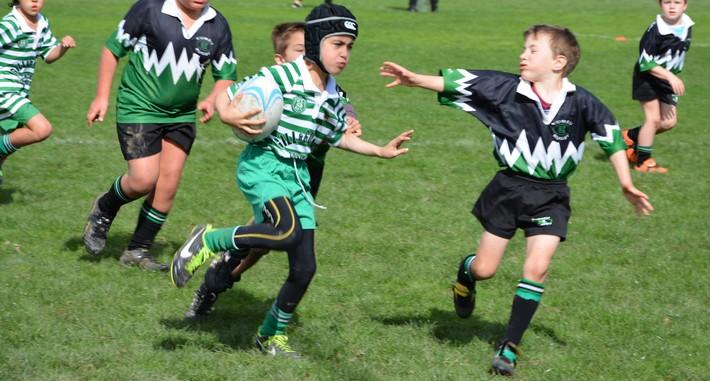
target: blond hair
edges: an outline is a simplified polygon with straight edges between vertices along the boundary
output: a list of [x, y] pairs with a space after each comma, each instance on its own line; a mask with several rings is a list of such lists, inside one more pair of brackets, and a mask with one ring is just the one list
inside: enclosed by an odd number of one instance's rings
[[272, 40], [274, 52], [276, 54], [284, 54], [288, 46], [288, 41], [292, 33], [297, 32], [305, 32], [305, 23], [301, 22], [285, 22], [287, 23], [282, 23], [275, 26], [272, 31]]
[[563, 74], [565, 77], [572, 73], [581, 58], [581, 50], [576, 38], [572, 32], [568, 29], [561, 26], [542, 24], [532, 26], [525, 31], [523, 35], [526, 38], [531, 35], [535, 36], [541, 33], [548, 35], [550, 39], [550, 48], [555, 56], [560, 55], [564, 56], [567, 61]]

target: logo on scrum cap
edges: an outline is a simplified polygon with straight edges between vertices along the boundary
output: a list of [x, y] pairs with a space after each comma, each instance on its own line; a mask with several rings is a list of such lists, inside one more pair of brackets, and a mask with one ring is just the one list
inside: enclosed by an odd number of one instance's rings
[[357, 30], [357, 25], [355, 22], [349, 21], [345, 21], [344, 24], [345, 28], [349, 29], [354, 31]]

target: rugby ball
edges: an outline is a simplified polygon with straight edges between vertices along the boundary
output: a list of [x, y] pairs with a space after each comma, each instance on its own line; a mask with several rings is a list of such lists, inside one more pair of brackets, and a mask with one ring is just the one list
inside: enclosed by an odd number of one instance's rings
[[[249, 119], [256, 120], [262, 119], [266, 121], [264, 125], [251, 127], [255, 129], [261, 129], [261, 133], [255, 136], [250, 136], [245, 134], [237, 128], [233, 128], [233, 131], [238, 138], [247, 142], [254, 142], [259, 141], [265, 138], [275, 130], [278, 125], [283, 109], [283, 96], [278, 86], [272, 79], [261, 76], [256, 76], [243, 82], [237, 91], [231, 105], [240, 112], [245, 112], [256, 109], [262, 111]], [[241, 99], [237, 102], [237, 97], [241, 94]]]

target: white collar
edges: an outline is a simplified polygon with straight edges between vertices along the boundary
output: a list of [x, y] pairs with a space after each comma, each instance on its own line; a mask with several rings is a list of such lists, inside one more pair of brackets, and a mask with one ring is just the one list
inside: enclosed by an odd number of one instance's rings
[[213, 19], [218, 14], [210, 5], [204, 8], [200, 16], [189, 29], [186, 29], [179, 9], [175, 0], [165, 0], [161, 10], [162, 13], [175, 17], [181, 22], [183, 35], [186, 39], [190, 39], [206, 21]]
[[[305, 61], [304, 56], [300, 56], [300, 57], [293, 61], [297, 65], [302, 76], [303, 85], [305, 90], [313, 91], [317, 93], [322, 93], [322, 91], [315, 85], [311, 76], [307, 65]], [[329, 74], [327, 80], [324, 91], [328, 94], [328, 98], [338, 98], [339, 96], [336, 85], [336, 81], [334, 77]]]
[[674, 34], [675, 36], [674, 29], [676, 27], [683, 27], [682, 35], [677, 35], [681, 40], [685, 40], [687, 37], [689, 28], [695, 23], [692, 20], [687, 14], [683, 14], [680, 24], [671, 26], [672, 25], [667, 24], [660, 14], [656, 18], [656, 25], [657, 23], [659, 33], [663, 35]]
[[13, 6], [11, 13], [14, 15], [18, 22], [22, 31], [26, 33], [32, 33], [41, 32], [44, 28], [48, 26], [48, 22], [46, 18], [42, 14], [38, 14], [37, 30], [32, 29], [27, 22], [25, 18], [17, 8], [16, 6]]
[[520, 81], [517, 87], [517, 93], [518, 93], [530, 99], [535, 101], [543, 117], [544, 124], [549, 124], [554, 118], [564, 102], [568, 93], [576, 92], [576, 86], [572, 84], [566, 77], [561, 80], [563, 81], [561, 90], [557, 96], [553, 101], [548, 113], [545, 113], [538, 95], [534, 91], [530, 82], [520, 78]]

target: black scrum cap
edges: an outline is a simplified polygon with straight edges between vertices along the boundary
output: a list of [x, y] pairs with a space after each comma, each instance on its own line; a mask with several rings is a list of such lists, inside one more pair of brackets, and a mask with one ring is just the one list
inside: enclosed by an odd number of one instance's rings
[[355, 17], [346, 7], [335, 4], [321, 4], [313, 9], [306, 19], [305, 36], [305, 45], [306, 51], [305, 58], [317, 64], [323, 71], [327, 72], [322, 63], [320, 55], [321, 42], [327, 38], [336, 35], [346, 35], [351, 36], [355, 39], [358, 35], [358, 25]]

